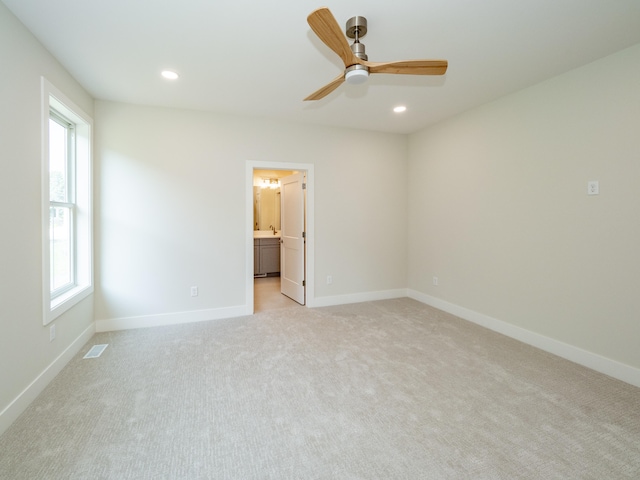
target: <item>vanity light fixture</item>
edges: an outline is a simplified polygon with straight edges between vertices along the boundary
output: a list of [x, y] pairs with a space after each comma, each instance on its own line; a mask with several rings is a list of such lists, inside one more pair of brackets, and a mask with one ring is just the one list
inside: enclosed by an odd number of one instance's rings
[[165, 70], [161, 72], [161, 75], [166, 79], [171, 80], [175, 80], [179, 78], [179, 76], [176, 72], [168, 70]]
[[401, 105], [393, 108], [393, 111], [396, 113], [402, 113], [406, 111], [407, 109], [407, 107], [403, 105]]
[[268, 188], [275, 189], [279, 187], [280, 183], [278, 179], [276, 178], [263, 178], [263, 184], [262, 188]]

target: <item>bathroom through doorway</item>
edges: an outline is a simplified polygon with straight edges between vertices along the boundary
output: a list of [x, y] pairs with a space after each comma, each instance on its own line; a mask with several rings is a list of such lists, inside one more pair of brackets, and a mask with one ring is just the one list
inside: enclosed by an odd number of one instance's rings
[[310, 281], [313, 269], [313, 167], [307, 164], [247, 162], [247, 223], [250, 227], [247, 246], [247, 271], [250, 276], [247, 280], [247, 313], [255, 313], [282, 308], [308, 306], [313, 303], [313, 281]]

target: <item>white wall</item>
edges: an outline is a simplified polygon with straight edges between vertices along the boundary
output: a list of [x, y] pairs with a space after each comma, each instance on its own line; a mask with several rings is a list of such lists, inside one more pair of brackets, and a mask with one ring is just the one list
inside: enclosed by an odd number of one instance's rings
[[[601, 60], [459, 116], [410, 136], [409, 152], [409, 238], [408, 287], [421, 294], [512, 325], [549, 338], [638, 369], [640, 365], [640, 249], [640, 44]], [[587, 181], [599, 180], [601, 195], [587, 197]], [[438, 276], [440, 285], [434, 286], [431, 277]]]
[[45, 77], [88, 114], [93, 113], [93, 100], [71, 77], [8, 10], [0, 2], [0, 58], [3, 62], [0, 77], [0, 158], [3, 182], [0, 191], [0, 204], [2, 208], [2, 234], [0, 240], [0, 433], [5, 429], [64, 363], [91, 334], [93, 326], [93, 301], [90, 297], [54, 321], [58, 335], [53, 342], [49, 342], [49, 326], [43, 327], [42, 300], [41, 154], [41, 75]]
[[[202, 318], [239, 312], [248, 303], [246, 269], [245, 169], [246, 161], [313, 164], [314, 168], [315, 202], [315, 296], [321, 300], [365, 292], [393, 291], [406, 287], [406, 136], [289, 124], [201, 112], [137, 106], [99, 101], [95, 107], [96, 141], [96, 316], [98, 329], [160, 323], [163, 319]], [[191, 285], [199, 286], [199, 297], [190, 297]], [[326, 285], [326, 275], [333, 275], [333, 285]]]

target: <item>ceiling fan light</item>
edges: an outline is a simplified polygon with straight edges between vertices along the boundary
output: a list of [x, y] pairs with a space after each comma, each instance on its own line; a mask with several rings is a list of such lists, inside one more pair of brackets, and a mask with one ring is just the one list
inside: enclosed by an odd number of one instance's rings
[[346, 72], [345, 77], [346, 82], [353, 85], [363, 84], [368, 80], [369, 72], [365, 69], [354, 69]]

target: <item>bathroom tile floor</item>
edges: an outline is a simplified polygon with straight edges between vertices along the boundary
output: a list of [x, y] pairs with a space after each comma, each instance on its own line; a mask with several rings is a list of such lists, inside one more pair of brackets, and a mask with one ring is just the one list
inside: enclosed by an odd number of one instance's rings
[[265, 277], [263, 278], [254, 278], [254, 313], [283, 308], [296, 307], [302, 306], [280, 292], [280, 277]]

